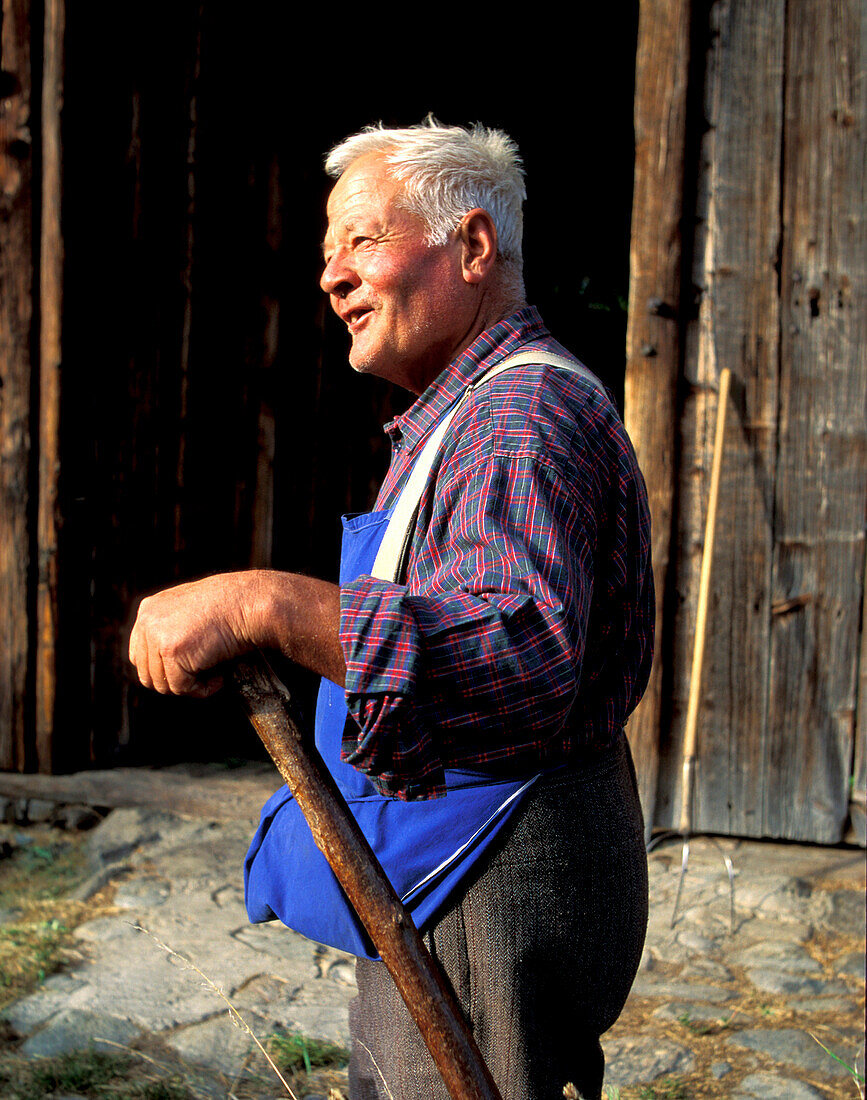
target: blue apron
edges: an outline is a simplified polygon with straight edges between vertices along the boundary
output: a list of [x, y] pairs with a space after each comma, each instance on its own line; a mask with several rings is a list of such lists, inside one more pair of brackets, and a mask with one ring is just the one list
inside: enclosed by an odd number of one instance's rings
[[[406, 802], [382, 796], [362, 773], [340, 759], [342, 736], [348, 716], [343, 689], [322, 678], [316, 711], [315, 743], [362, 830], [420, 931], [431, 925], [447, 907], [478, 860], [485, 855], [538, 776], [515, 780], [493, 780], [483, 773], [465, 770], [446, 770], [447, 796], [438, 799]], [[263, 807], [260, 823], [245, 860], [245, 892], [248, 917], [254, 923], [279, 918], [284, 924], [318, 942], [373, 960], [379, 957], [357, 915], [319, 849], [291, 792], [284, 786]], [[371, 571], [392, 510], [344, 517], [340, 578], [341, 586]]]

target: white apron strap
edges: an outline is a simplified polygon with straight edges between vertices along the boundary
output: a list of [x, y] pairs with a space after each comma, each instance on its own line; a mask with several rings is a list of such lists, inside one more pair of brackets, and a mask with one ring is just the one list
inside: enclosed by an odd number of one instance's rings
[[411, 527], [414, 523], [421, 497], [441, 444], [455, 415], [469, 394], [507, 370], [522, 364], [544, 364], [576, 373], [600, 389], [604, 388], [598, 378], [577, 361], [548, 352], [528, 350], [507, 357], [493, 367], [474, 383], [469, 386], [438, 423], [428, 438], [413, 466], [395, 505], [371, 572], [371, 576], [388, 581], [395, 581], [400, 568]]

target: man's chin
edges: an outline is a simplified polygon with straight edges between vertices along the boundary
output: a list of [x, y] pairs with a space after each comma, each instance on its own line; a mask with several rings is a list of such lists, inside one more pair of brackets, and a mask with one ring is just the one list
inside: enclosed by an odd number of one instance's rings
[[354, 346], [350, 349], [349, 360], [349, 364], [356, 373], [381, 376], [381, 369], [384, 365], [381, 361], [381, 357], [371, 353], [365, 353], [364, 350]]

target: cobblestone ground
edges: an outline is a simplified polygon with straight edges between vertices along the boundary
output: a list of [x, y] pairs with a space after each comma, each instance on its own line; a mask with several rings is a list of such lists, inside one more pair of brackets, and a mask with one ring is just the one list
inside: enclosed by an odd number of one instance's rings
[[[673, 913], [682, 863], [682, 843], [678, 837], [655, 848], [650, 855], [651, 913], [643, 964], [623, 1016], [603, 1040], [609, 1068], [605, 1079], [613, 1095], [654, 1096], [780, 1100], [860, 1096], [853, 1077], [829, 1052], [864, 1072], [864, 986], [865, 964], [864, 852], [848, 849], [694, 838], [677, 913]], [[729, 859], [734, 874], [733, 886], [724, 860]]]
[[[864, 1068], [864, 852], [856, 850], [693, 838], [677, 914], [672, 918], [681, 868], [681, 840], [664, 841], [650, 853], [651, 917], [642, 969], [622, 1018], [605, 1038], [608, 1095], [628, 1100], [683, 1097], [800, 1100], [859, 1096], [853, 1077], [833, 1056]], [[114, 910], [78, 927], [78, 959], [5, 1011], [7, 1025], [24, 1055], [38, 1057], [84, 1046], [137, 1048], [181, 1066], [201, 1096], [275, 1097], [283, 1092], [245, 1032], [231, 1025], [224, 1002], [202, 979], [156, 941], [191, 959], [229, 998], [259, 1037], [286, 1029], [346, 1044], [348, 1003], [354, 994], [353, 968], [349, 957], [318, 946], [277, 925], [249, 926], [243, 906], [240, 870], [250, 831], [247, 826], [184, 820], [161, 812], [119, 809], [88, 836], [92, 876], [79, 892], [83, 897], [112, 883]], [[311, 1079], [306, 1096], [326, 1098], [329, 1086], [345, 1087], [345, 1074]], [[733, 870], [734, 895], [725, 859]]]

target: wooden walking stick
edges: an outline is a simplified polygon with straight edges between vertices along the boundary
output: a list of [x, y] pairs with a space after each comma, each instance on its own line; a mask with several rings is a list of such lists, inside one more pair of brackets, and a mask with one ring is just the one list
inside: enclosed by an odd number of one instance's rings
[[[722, 369], [719, 381], [717, 412], [710, 484], [701, 567], [693, 655], [687, 713], [684, 736], [681, 811], [679, 830], [684, 837], [681, 872], [671, 922], [674, 927], [689, 857], [689, 837], [692, 832], [695, 773], [697, 758], [697, 728], [712, 562], [727, 407], [731, 373], [727, 367]], [[725, 857], [730, 883], [733, 887], [733, 870], [730, 858]]]
[[442, 1076], [452, 1100], [502, 1100], [498, 1090], [486, 1066], [459, 1006], [424, 944], [408, 912], [401, 903], [317, 751], [303, 744], [301, 733], [289, 714], [289, 692], [274, 674], [261, 654], [253, 654], [235, 662], [234, 678], [250, 720], [302, 810], [318, 847], [324, 854], [389, 971]]

